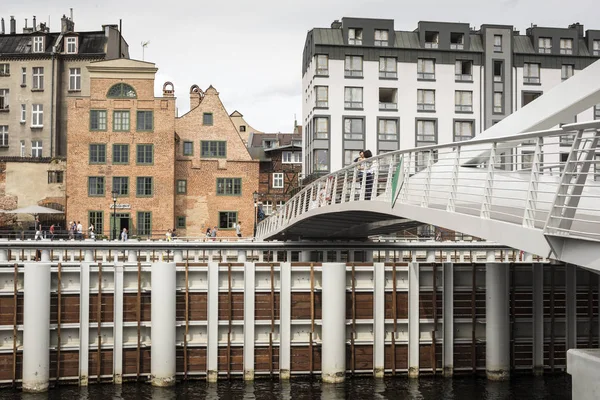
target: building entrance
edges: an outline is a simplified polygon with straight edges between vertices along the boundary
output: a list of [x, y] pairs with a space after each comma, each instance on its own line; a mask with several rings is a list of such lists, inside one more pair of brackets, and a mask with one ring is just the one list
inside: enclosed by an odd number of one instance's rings
[[[125, 227], [129, 233], [131, 229], [130, 226], [130, 213], [116, 213], [115, 217], [111, 214], [110, 226], [111, 226], [110, 234], [113, 239], [115, 238], [120, 239], [120, 234]], [[113, 228], [116, 226], [116, 229]]]

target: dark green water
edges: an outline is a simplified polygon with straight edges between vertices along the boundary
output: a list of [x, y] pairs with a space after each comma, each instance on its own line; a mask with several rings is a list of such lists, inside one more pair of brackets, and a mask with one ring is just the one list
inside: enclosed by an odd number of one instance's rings
[[172, 400], [179, 399], [254, 399], [259, 400], [292, 399], [322, 399], [327, 400], [360, 399], [480, 400], [512, 400], [571, 399], [571, 378], [567, 375], [550, 375], [542, 377], [518, 376], [507, 382], [491, 382], [484, 378], [460, 377], [449, 379], [424, 377], [418, 380], [409, 380], [405, 377], [387, 378], [380, 380], [369, 378], [351, 378], [342, 384], [330, 385], [322, 384], [319, 380], [300, 378], [285, 382], [267, 379], [260, 379], [248, 384], [240, 380], [209, 384], [203, 381], [194, 381], [180, 384], [175, 387], [166, 389], [152, 387], [148, 384], [126, 384], [121, 386], [105, 385], [93, 385], [86, 388], [80, 388], [76, 386], [62, 386], [52, 390], [46, 394], [34, 395], [8, 390], [0, 391], [0, 399], [23, 399], [30, 400], [53, 399], [79, 400], [92, 399]]

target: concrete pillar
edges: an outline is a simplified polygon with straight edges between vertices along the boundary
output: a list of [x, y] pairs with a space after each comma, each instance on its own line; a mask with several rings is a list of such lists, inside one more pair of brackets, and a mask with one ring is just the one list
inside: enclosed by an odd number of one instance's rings
[[51, 276], [50, 263], [35, 262], [24, 264], [24, 292], [23, 323], [23, 363], [22, 384], [24, 392], [43, 392], [48, 390], [49, 382], [49, 373], [50, 317], [50, 294]]
[[89, 354], [89, 317], [90, 295], [90, 262], [88, 261], [88, 251], [85, 252], [85, 262], [81, 263], [80, 272], [80, 304], [79, 347], [79, 382], [80, 386], [88, 386]]
[[426, 261], [429, 263], [433, 263], [436, 261], [435, 252], [435, 251], [428, 250], [426, 253]]
[[600, 396], [600, 379], [598, 379], [598, 372], [600, 369], [600, 351], [597, 349], [572, 349], [567, 352], [567, 371], [572, 377], [572, 399], [581, 400], [597, 400]]
[[377, 378], [384, 378], [385, 372], [385, 281], [385, 263], [375, 263], [373, 269], [374, 295], [373, 305], [374, 309], [373, 333], [374, 339], [374, 376]]
[[409, 279], [409, 302], [408, 306], [409, 328], [409, 349], [408, 372], [409, 378], [417, 378], [419, 375], [419, 361], [420, 339], [420, 330], [419, 297], [419, 263], [415, 262], [410, 262], [408, 271]]
[[207, 311], [207, 342], [207, 358], [206, 362], [207, 366], [207, 382], [217, 382], [218, 378], [218, 335], [219, 331], [218, 326], [218, 300], [219, 278], [219, 266], [217, 262], [208, 262], [208, 280]]
[[177, 263], [179, 263], [183, 262], [183, 250], [174, 250], [173, 253], [173, 261]]
[[0, 262], [7, 262], [8, 260], [8, 250], [2, 249], [0, 249]]
[[365, 262], [367, 262], [372, 263], [374, 259], [374, 251], [370, 250], [365, 250]]
[[453, 263], [449, 262], [443, 263], [443, 355], [443, 375], [446, 377], [453, 377], [453, 367], [454, 323], [454, 311], [453, 307], [454, 285], [454, 276]]
[[299, 252], [299, 257], [301, 262], [310, 262], [311, 260], [311, 252], [308, 250], [303, 250]]
[[280, 379], [285, 380], [289, 380], [291, 376], [290, 372], [291, 370], [291, 262], [287, 262], [280, 265], [280, 283], [281, 287], [280, 292], [280, 340], [279, 355]]
[[542, 375], [544, 371], [544, 315], [543, 292], [544, 287], [543, 272], [543, 264], [537, 263], [532, 265], [533, 271], [533, 327], [533, 367], [535, 375]]
[[237, 262], [246, 262], [247, 258], [246, 251], [244, 250], [240, 250], [238, 251]]
[[507, 380], [510, 376], [510, 328], [509, 305], [509, 264], [488, 262], [486, 266], [486, 374], [488, 379], [493, 380]]
[[123, 289], [124, 285], [123, 276], [124, 268], [122, 264], [116, 264], [114, 267], [114, 287], [113, 332], [114, 343], [113, 358], [113, 383], [118, 384], [122, 384], [123, 350]]
[[243, 352], [244, 378], [246, 381], [250, 381], [254, 380], [255, 371], [254, 367], [255, 329], [255, 265], [251, 262], [246, 262], [244, 266], [244, 343]]
[[322, 270], [322, 297], [327, 300], [322, 302], [322, 380], [326, 383], [334, 383], [343, 382], [345, 378], [346, 360], [346, 323], [346, 263], [323, 263]]
[[128, 253], [128, 263], [133, 263], [137, 264], [138, 260], [137, 259], [137, 251], [133, 250], [129, 250]]
[[577, 348], [577, 321], [576, 298], [576, 277], [577, 267], [572, 264], [565, 264], [566, 282], [566, 327], [565, 331], [566, 335], [566, 350]]
[[151, 265], [151, 333], [152, 337], [151, 356], [151, 382], [153, 386], [170, 386], [175, 384], [176, 366], [176, 262], [158, 262]]

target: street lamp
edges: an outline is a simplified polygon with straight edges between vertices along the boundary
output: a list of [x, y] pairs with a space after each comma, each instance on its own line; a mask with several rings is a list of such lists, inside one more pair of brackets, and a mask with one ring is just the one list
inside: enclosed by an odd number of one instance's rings
[[256, 236], [257, 224], [257, 203], [259, 195], [260, 194], [256, 191], [253, 192], [254, 210], [254, 235], [252, 236]]
[[117, 237], [116, 228], [116, 209], [117, 195], [120, 193], [116, 190], [114, 190], [110, 193], [112, 194], [113, 206], [113, 239], [114, 241]]

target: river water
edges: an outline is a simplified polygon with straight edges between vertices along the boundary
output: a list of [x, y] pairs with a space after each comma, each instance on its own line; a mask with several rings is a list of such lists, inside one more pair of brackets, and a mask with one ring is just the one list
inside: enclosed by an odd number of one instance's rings
[[11, 390], [0, 390], [0, 399], [20, 399], [33, 400], [50, 399], [73, 400], [102, 399], [117, 400], [122, 399], [147, 400], [204, 399], [208, 400], [225, 399], [254, 399], [259, 400], [292, 399], [309, 400], [316, 399], [331, 400], [354, 399], [360, 400], [364, 399], [449, 400], [533, 400], [550, 399], [554, 400], [571, 399], [571, 377], [566, 375], [547, 375], [543, 377], [523, 376], [513, 377], [509, 382], [492, 382], [480, 377], [456, 377], [452, 379], [425, 377], [413, 381], [405, 377], [388, 377], [382, 380], [376, 380], [369, 377], [359, 378], [348, 378], [344, 384], [323, 384], [317, 379], [295, 378], [288, 382], [268, 379], [258, 379], [252, 383], [246, 383], [240, 380], [224, 381], [214, 384], [209, 384], [203, 381], [193, 381], [179, 384], [172, 388], [154, 388], [147, 384], [125, 384], [121, 386], [106, 384], [92, 385], [86, 388], [80, 388], [76, 386], [63, 386], [51, 390], [45, 394], [27, 394]]

